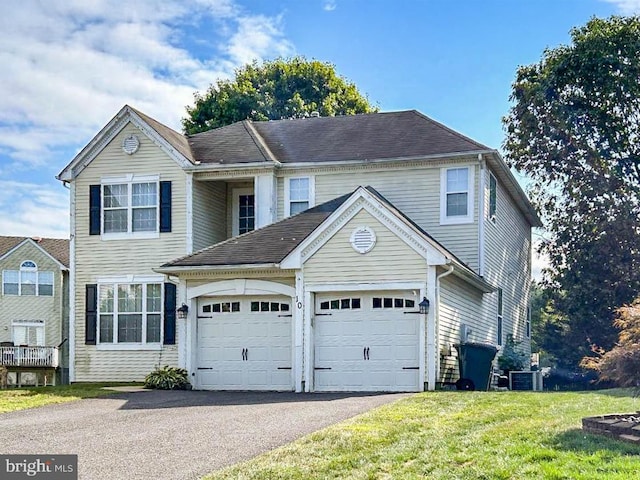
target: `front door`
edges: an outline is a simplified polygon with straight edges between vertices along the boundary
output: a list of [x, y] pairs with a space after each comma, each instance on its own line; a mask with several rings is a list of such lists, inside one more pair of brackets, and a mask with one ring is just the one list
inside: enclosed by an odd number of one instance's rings
[[233, 199], [233, 225], [232, 234], [235, 236], [255, 230], [255, 195], [251, 189], [235, 189]]

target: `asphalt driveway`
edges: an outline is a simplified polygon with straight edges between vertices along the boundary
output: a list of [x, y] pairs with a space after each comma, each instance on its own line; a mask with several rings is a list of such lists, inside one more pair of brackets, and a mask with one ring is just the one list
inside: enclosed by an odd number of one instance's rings
[[89, 399], [0, 415], [0, 454], [78, 454], [80, 479], [194, 479], [220, 468], [248, 459], [324, 427], [401, 398], [407, 394], [319, 394], [177, 391], [144, 391], [120, 394], [98, 399]]

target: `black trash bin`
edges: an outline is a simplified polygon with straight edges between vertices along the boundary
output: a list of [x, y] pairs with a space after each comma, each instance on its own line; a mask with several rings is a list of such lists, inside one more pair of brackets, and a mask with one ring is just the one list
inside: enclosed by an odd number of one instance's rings
[[491, 369], [493, 360], [498, 350], [496, 346], [490, 344], [466, 342], [454, 345], [458, 352], [458, 361], [460, 374], [460, 378], [456, 383], [457, 390], [478, 390], [487, 391], [490, 383]]

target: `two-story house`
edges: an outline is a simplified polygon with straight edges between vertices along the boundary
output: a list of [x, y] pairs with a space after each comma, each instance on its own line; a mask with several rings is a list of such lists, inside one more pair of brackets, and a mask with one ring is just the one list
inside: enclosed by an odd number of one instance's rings
[[69, 239], [62, 239], [0, 236], [0, 271], [2, 278], [0, 301], [0, 365], [9, 369], [11, 381], [19, 384], [29, 381], [29, 375], [32, 382], [47, 382], [66, 382], [68, 378], [68, 347], [65, 341], [69, 324], [68, 310], [69, 306], [68, 274], [69, 258]]
[[[454, 344], [462, 340], [501, 344], [509, 333], [529, 346], [528, 306], [530, 279], [531, 229], [541, 222], [500, 154], [414, 111], [259, 122], [244, 121], [192, 136], [182, 135], [126, 105], [57, 176], [71, 189], [71, 358], [71, 381], [140, 380], [157, 365], [178, 365], [187, 369], [195, 389], [319, 391], [421, 391], [458, 377]], [[429, 302], [428, 314], [419, 314], [419, 304]]]

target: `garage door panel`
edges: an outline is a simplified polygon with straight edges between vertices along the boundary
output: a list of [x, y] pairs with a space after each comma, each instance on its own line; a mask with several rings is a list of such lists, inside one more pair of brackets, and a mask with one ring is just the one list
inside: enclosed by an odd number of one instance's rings
[[[282, 305], [290, 306], [290, 300], [284, 297], [236, 297], [232, 298], [200, 300], [199, 305], [200, 316], [209, 316], [213, 318], [198, 318], [198, 347], [197, 351], [198, 381], [200, 388], [226, 390], [291, 390], [293, 386], [291, 371], [291, 358], [292, 318], [280, 316], [285, 309]], [[258, 301], [258, 312], [251, 307]]]
[[[319, 391], [419, 391], [419, 370], [403, 370], [404, 367], [413, 368], [418, 366], [420, 321], [422, 317], [415, 314], [417, 296], [410, 292], [391, 291], [363, 293], [343, 292], [323, 294], [316, 297], [316, 311], [323, 314], [315, 317], [315, 366], [332, 370], [315, 370], [314, 388]], [[348, 308], [342, 309], [343, 304], [334, 301], [342, 298], [359, 298], [358, 308], [345, 304]], [[366, 347], [368, 355], [366, 360], [363, 352]], [[325, 316], [328, 308], [331, 316]]]

